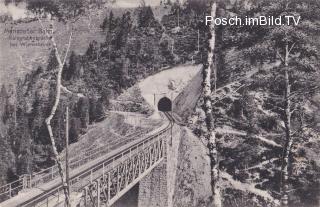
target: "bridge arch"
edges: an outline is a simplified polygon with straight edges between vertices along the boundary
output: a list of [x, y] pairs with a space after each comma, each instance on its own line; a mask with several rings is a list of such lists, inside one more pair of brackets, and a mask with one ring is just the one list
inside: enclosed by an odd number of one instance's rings
[[158, 110], [160, 111], [165, 111], [163, 112], [170, 111], [172, 110], [172, 102], [169, 98], [165, 97], [164, 97], [160, 99], [158, 103]]

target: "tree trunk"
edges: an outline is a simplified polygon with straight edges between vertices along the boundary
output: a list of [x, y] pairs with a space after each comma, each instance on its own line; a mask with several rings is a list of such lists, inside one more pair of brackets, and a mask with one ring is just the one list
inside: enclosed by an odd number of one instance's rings
[[[212, 113], [212, 102], [211, 97], [212, 93], [211, 86], [211, 77], [212, 69], [214, 66], [213, 62], [215, 45], [215, 24], [210, 25], [211, 38], [209, 41], [209, 52], [208, 57], [207, 64], [203, 66], [203, 86], [204, 104], [204, 108], [206, 116], [206, 123], [208, 131], [207, 140], [208, 138], [208, 146], [210, 159], [211, 175], [211, 185], [213, 196], [213, 203], [215, 207], [221, 207], [222, 205], [219, 182], [219, 170], [218, 155], [217, 142], [214, 129], [214, 121]], [[214, 19], [216, 15], [217, 6], [216, 2], [213, 2], [211, 10], [211, 15]]]
[[[52, 43], [58, 63], [58, 71], [56, 83], [56, 92], [55, 101], [50, 113], [50, 114], [46, 120], [45, 120], [49, 134], [52, 147], [58, 169], [59, 174], [62, 182], [65, 198], [65, 200], [66, 206], [70, 206], [70, 200], [69, 195], [68, 186], [66, 182], [64, 171], [63, 171], [61, 158], [58, 153], [51, 125], [51, 121], [55, 114], [60, 101], [62, 84], [61, 83], [62, 74], [64, 66], [65, 60], [62, 61], [58, 51], [57, 45], [53, 36], [53, 34], [51, 34], [50, 39]], [[51, 26], [53, 30], [53, 22]], [[70, 45], [70, 41], [68, 47], [68, 49]], [[66, 54], [68, 51], [67, 49]]]
[[293, 142], [291, 135], [291, 102], [290, 98], [291, 90], [289, 76], [288, 66], [288, 62], [289, 52], [288, 45], [286, 45], [285, 55], [284, 60], [284, 65], [285, 91], [285, 103], [286, 101], [285, 108], [285, 130], [286, 142], [284, 148], [283, 163], [282, 170], [283, 175], [282, 192], [282, 198], [281, 200], [284, 207], [288, 206], [289, 200], [288, 194], [289, 182], [288, 184], [289, 176], [289, 159]]

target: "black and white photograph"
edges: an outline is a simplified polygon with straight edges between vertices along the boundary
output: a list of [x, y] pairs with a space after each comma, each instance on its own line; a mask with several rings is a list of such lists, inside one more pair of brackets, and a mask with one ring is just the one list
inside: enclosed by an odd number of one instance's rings
[[0, 0], [0, 207], [320, 207], [320, 0]]

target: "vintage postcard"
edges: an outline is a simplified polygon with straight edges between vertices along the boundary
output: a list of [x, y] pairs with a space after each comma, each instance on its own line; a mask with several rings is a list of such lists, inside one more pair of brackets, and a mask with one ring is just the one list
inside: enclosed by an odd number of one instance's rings
[[314, 0], [0, 0], [0, 207], [183, 207], [320, 207], [320, 0]]

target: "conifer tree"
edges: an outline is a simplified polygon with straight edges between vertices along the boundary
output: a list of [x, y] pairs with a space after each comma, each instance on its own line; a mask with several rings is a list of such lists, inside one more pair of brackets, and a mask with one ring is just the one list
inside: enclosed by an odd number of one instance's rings
[[[290, 170], [293, 164], [292, 151], [296, 146], [296, 142], [299, 138], [306, 127], [304, 118], [299, 115], [306, 113], [306, 104], [319, 89], [319, 78], [318, 59], [319, 55], [314, 43], [313, 37], [319, 32], [320, 8], [320, 2], [312, 0], [292, 1], [286, 0], [282, 1], [268, 0], [254, 1], [250, 4], [250, 8], [241, 15], [252, 17], [259, 15], [266, 16], [281, 17], [284, 24], [280, 26], [271, 25], [261, 26], [240, 26], [236, 31], [233, 40], [239, 40], [238, 44], [238, 48], [244, 51], [245, 56], [251, 60], [251, 63], [259, 65], [260, 69], [256, 76], [256, 85], [262, 88], [268, 95], [265, 100], [268, 109], [279, 115], [283, 123], [283, 144], [281, 188], [281, 200], [282, 206], [289, 206], [290, 202], [289, 193], [292, 192], [290, 188], [292, 179]], [[289, 23], [286, 16], [292, 16]], [[241, 11], [241, 6], [237, 8]]]

